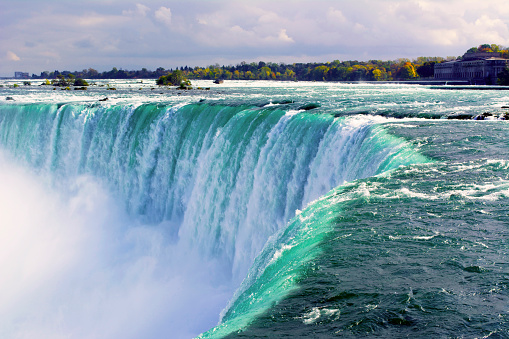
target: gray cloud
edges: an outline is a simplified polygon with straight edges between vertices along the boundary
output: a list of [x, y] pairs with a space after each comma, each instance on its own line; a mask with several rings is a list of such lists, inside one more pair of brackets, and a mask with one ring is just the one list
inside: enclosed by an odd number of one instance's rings
[[[333, 59], [389, 59], [403, 57], [460, 55], [469, 47], [485, 43], [509, 44], [509, 5], [496, 0], [475, 1], [471, 0], [382, 0], [347, 0], [339, 2], [330, 0], [266, 1], [243, 2], [228, 0], [206, 1], [126, 1], [114, 0], [106, 2], [94, 1], [62, 4], [56, 1], [43, 2], [32, 0], [22, 1], [6, 0], [0, 18], [0, 29], [3, 33], [0, 37], [0, 76], [11, 75], [14, 70], [38, 72], [48, 69], [75, 70], [91, 67], [101, 70], [107, 70], [114, 66], [128, 69], [139, 68], [173, 67], [181, 65], [206, 65], [218, 62], [228, 64], [271, 57], [273, 61], [329, 61]], [[20, 60], [15, 60], [8, 52], [17, 56]]]

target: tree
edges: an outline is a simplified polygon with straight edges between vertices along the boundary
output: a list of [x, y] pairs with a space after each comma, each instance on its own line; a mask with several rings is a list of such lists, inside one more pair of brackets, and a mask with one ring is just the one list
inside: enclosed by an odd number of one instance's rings
[[493, 51], [490, 44], [483, 44], [478, 47], [478, 51], [481, 52], [493, 52]]
[[497, 83], [500, 85], [509, 86], [509, 68], [506, 67], [503, 71], [501, 71], [498, 75]]
[[70, 78], [69, 81], [66, 80], [64, 75], [62, 74], [58, 74], [57, 76], [58, 80], [56, 80], [56, 79], [52, 81], [52, 84], [55, 86], [67, 87], [67, 86], [71, 85]]
[[[271, 79], [271, 75], [272, 71], [269, 67], [265, 66], [262, 66], [259, 71], [258, 74], [258, 78], [264, 80]], [[262, 64], [262, 62], [259, 63]]]
[[372, 73], [374, 80], [379, 81], [382, 79], [382, 72], [378, 69], [374, 69], [372, 72]]
[[94, 78], [98, 76], [99, 72], [96, 70], [92, 68], [88, 68], [87, 72], [87, 76], [91, 78]]
[[473, 47], [469, 49], [468, 49], [466, 53], [468, 54], [472, 53], [476, 53], [478, 52], [478, 48], [477, 47]]
[[85, 80], [81, 78], [77, 78], [74, 82], [74, 86], [89, 86], [89, 84]]
[[322, 65], [314, 68], [312, 72], [312, 80], [321, 81], [325, 80], [329, 71], [329, 68], [326, 66]]
[[495, 44], [491, 44], [490, 46], [492, 51], [495, 52], [500, 52], [503, 48], [499, 45]]
[[283, 75], [283, 79], [286, 80], [294, 80], [296, 79], [296, 75], [294, 71], [288, 68], [286, 68], [285, 73]]
[[409, 62], [406, 62], [401, 68], [398, 75], [402, 79], [412, 79], [418, 77], [418, 76], [413, 65]]
[[165, 76], [162, 76], [155, 82], [159, 85], [163, 85], [182, 86], [180, 87], [185, 86], [187, 87], [191, 85], [188, 79], [184, 77], [184, 76], [183, 72], [177, 69], [171, 73], [170, 73]]
[[434, 66], [436, 62], [432, 61], [430, 62], [425, 62], [422, 66], [418, 67], [416, 71], [420, 77], [427, 78], [425, 77], [430, 77], [434, 76]]

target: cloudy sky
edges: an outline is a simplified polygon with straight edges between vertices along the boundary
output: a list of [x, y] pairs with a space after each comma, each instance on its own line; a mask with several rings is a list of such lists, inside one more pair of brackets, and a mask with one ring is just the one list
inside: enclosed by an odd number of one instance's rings
[[0, 4], [0, 76], [12, 76], [14, 71], [23, 71], [38, 74], [42, 71], [65, 70], [73, 71], [91, 67], [103, 72], [115, 67], [129, 70], [133, 69], [184, 66], [204, 66], [217, 63], [227, 65], [261, 60], [287, 63], [312, 61], [355, 60], [414, 58], [420, 56], [455, 56], [463, 54], [466, 49], [484, 43], [494, 43], [509, 47], [509, 1], [505, 0], [269, 0], [134, 0], [2, 0]]

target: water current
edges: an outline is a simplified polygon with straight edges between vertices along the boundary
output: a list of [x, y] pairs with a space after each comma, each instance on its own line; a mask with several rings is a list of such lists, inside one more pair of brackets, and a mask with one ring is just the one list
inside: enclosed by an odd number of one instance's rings
[[46, 86], [9, 87], [13, 82], [5, 81], [0, 89], [0, 212], [1, 314], [0, 336], [14, 338], [136, 338], [333, 337], [337, 336], [506, 338], [509, 334], [509, 249], [509, 143], [506, 117], [509, 95], [504, 91], [453, 90], [413, 85], [338, 84], [231, 81], [217, 86], [205, 80], [194, 85], [203, 89], [188, 91], [156, 87], [152, 82], [110, 81], [117, 90], [108, 90], [103, 80], [85, 91], [65, 91]]

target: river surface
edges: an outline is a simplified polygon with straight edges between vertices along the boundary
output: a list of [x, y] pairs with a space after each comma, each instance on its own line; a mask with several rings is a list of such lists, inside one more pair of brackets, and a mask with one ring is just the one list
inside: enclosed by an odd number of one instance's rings
[[209, 81], [196, 81], [192, 91], [156, 87], [154, 80], [100, 80], [85, 91], [55, 89], [51, 86], [12, 86], [15, 81], [2, 81], [0, 89], [0, 256], [0, 336], [8, 338], [280, 338], [374, 337], [471, 338], [509, 338], [509, 125], [508, 121], [509, 91], [458, 90], [414, 85], [231, 81], [216, 85]]

